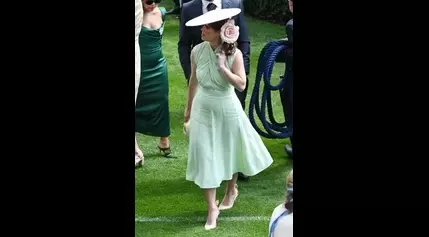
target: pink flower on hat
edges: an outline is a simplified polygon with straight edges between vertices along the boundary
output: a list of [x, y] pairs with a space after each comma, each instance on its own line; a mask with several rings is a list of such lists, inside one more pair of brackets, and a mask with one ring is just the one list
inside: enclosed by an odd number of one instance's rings
[[221, 27], [221, 30], [220, 35], [223, 42], [229, 43], [231, 44], [237, 41], [239, 34], [239, 27], [237, 26], [235, 26], [235, 24], [234, 20], [230, 19]]

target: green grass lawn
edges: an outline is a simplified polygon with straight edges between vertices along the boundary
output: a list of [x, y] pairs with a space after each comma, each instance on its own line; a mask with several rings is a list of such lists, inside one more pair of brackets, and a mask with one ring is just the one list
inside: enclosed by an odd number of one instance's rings
[[[177, 49], [179, 23], [175, 16], [168, 16], [164, 30], [163, 49], [168, 65], [169, 81], [171, 128], [171, 135], [170, 140], [173, 158], [168, 159], [161, 156], [157, 148], [158, 138], [138, 135], [138, 140], [145, 155], [145, 163], [143, 168], [136, 170], [135, 205], [135, 226], [136, 236], [161, 236], [165, 237], [172, 236], [184, 237], [197, 236], [266, 236], [270, 216], [273, 209], [284, 200], [285, 194], [284, 190], [286, 173], [292, 168], [292, 163], [286, 156], [283, 147], [290, 140], [282, 139], [273, 140], [263, 139], [274, 160], [273, 164], [267, 169], [256, 176], [250, 178], [248, 182], [238, 182], [240, 194], [233, 209], [221, 212], [216, 229], [209, 231], [204, 230], [206, 211], [205, 201], [202, 190], [192, 182], [186, 181], [185, 176], [187, 160], [187, 140], [182, 131], [183, 116], [187, 95], [187, 85], [179, 60]], [[246, 115], [255, 79], [257, 62], [260, 51], [269, 40], [284, 38], [285, 31], [283, 27], [250, 18], [246, 18], [249, 29], [251, 44], [251, 71], [249, 77], [250, 82], [246, 105]], [[284, 120], [279, 96], [276, 92], [273, 97], [273, 105], [276, 117], [280, 121]], [[274, 68], [272, 78], [274, 83], [278, 82], [280, 76], [284, 71], [284, 66], [280, 64]], [[217, 198], [222, 200], [224, 193], [224, 184], [218, 189]], [[172, 6], [172, 1], [166, 0], [161, 4], [169, 10]]]

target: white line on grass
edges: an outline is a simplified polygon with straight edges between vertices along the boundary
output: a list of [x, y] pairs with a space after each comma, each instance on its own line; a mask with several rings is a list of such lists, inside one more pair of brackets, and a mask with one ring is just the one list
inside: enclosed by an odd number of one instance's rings
[[[206, 217], [136, 217], [134, 222], [156, 222], [160, 223], [173, 222], [189, 222], [206, 221]], [[239, 216], [235, 217], [231, 216], [232, 217], [219, 217], [218, 220], [223, 221], [269, 221], [271, 217], [265, 216]]]

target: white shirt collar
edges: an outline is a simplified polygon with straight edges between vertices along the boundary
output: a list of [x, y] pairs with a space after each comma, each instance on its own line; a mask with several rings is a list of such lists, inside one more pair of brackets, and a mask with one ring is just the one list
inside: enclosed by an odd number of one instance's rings
[[[206, 0], [202, 0], [203, 6], [203, 13], [206, 13], [207, 11], [207, 7], [210, 2]], [[222, 0], [213, 0], [212, 3], [214, 3], [217, 7], [218, 8], [222, 8]]]

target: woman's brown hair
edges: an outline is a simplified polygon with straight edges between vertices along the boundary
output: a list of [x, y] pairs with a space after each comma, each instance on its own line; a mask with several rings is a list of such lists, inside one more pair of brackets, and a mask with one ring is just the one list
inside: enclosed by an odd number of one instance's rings
[[[236, 42], [231, 44], [224, 42], [223, 41], [222, 47], [222, 51], [226, 54], [224, 55], [229, 56], [235, 53], [235, 51], [237, 44]], [[229, 20], [227, 19], [224, 20], [212, 23], [211, 22], [208, 26], [216, 31], [220, 31], [220, 30], [224, 24]]]

